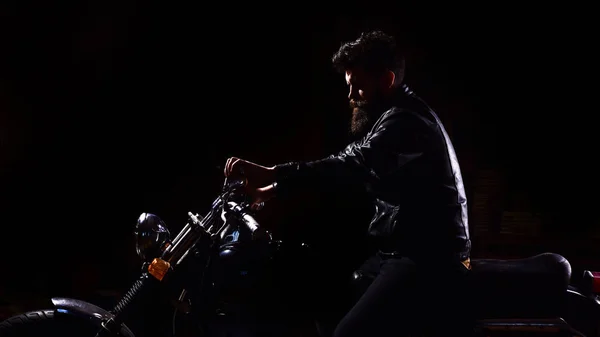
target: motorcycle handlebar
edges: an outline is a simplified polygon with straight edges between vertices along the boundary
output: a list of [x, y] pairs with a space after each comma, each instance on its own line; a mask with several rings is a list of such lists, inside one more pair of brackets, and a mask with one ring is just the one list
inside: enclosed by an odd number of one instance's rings
[[226, 188], [230, 190], [230, 191], [233, 190], [240, 188], [246, 185], [247, 181], [244, 179], [238, 179], [231, 181], [230, 182], [228, 178], [226, 178], [224, 182], [224, 188]]
[[231, 201], [227, 203], [229, 210], [233, 212], [237, 217], [239, 219], [243, 222], [252, 234], [260, 228], [260, 226], [256, 220], [249, 214], [245, 211], [243, 207], [238, 204]]
[[259, 229], [260, 227], [258, 223], [253, 217], [248, 214], [244, 214], [241, 219], [250, 231], [253, 233]]

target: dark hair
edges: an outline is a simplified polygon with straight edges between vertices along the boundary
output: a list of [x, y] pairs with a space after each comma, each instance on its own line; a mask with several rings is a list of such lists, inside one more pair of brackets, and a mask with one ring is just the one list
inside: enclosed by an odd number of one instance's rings
[[370, 72], [382, 72], [388, 70], [396, 72], [403, 72], [404, 68], [404, 58], [398, 49], [394, 38], [380, 31], [371, 31], [373, 32], [362, 33], [359, 38], [354, 41], [344, 43], [332, 57], [332, 62], [336, 70], [340, 72], [355, 68], [360, 68]]

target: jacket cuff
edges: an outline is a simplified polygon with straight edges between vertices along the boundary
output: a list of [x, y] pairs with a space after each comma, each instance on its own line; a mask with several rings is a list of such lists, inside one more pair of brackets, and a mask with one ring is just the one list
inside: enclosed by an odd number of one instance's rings
[[295, 175], [296, 177], [300, 169], [300, 163], [296, 162], [289, 162], [291, 163], [280, 164], [275, 166], [275, 196], [282, 197], [288, 195], [292, 187]]

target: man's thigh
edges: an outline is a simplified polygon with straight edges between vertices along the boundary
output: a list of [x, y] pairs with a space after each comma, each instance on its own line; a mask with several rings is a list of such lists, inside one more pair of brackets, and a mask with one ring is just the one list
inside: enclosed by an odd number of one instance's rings
[[[355, 280], [351, 277], [353, 269], [343, 273], [343, 278], [331, 278], [331, 275], [324, 280], [320, 287], [318, 297], [320, 301], [315, 302], [312, 311], [316, 316], [319, 328], [322, 336], [331, 336], [335, 328], [343, 317], [352, 307], [366, 290], [371, 281], [366, 278], [363, 280]], [[365, 260], [357, 270], [369, 275], [374, 276], [379, 274], [381, 263], [381, 259], [379, 255], [375, 254]]]
[[358, 301], [339, 323], [334, 334], [335, 337], [365, 336], [398, 336], [402, 334], [400, 330], [408, 327], [413, 315], [412, 309], [414, 300], [416, 281], [416, 264], [408, 258], [392, 258], [383, 261], [379, 273]]

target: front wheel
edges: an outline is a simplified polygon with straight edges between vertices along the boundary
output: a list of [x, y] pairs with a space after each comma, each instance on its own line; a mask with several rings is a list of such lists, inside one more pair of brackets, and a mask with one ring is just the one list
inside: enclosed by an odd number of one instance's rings
[[11, 317], [0, 323], [0, 337], [41, 337], [50, 336], [73, 337], [94, 337], [100, 328], [93, 324], [88, 320], [79, 317], [57, 313], [53, 309], [43, 310], [33, 311]]

